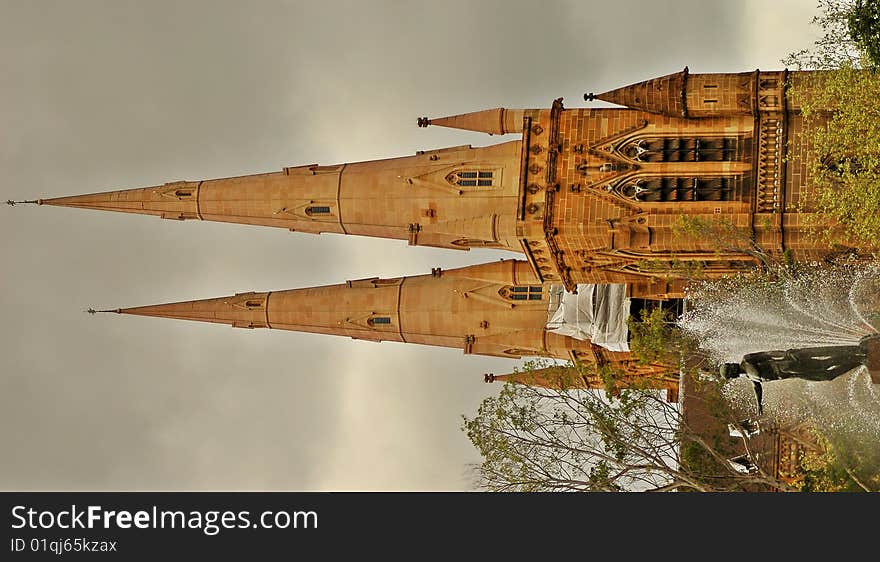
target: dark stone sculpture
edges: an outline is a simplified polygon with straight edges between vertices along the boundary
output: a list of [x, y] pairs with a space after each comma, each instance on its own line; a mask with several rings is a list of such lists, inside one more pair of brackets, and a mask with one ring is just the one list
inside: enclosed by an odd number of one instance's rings
[[760, 412], [762, 411], [762, 382], [790, 378], [798, 378], [813, 381], [829, 381], [861, 365], [871, 367], [880, 344], [880, 334], [872, 334], [861, 339], [858, 345], [846, 346], [831, 346], [789, 349], [784, 351], [778, 350], [753, 353], [745, 355], [740, 363], [726, 363], [721, 366], [720, 374], [726, 378], [734, 378], [744, 375], [753, 382]]
[[753, 353], [744, 356], [740, 363], [727, 363], [722, 366], [722, 375], [727, 378], [734, 378], [743, 374], [752, 380], [765, 381], [793, 378], [799, 378], [814, 381], [822, 381], [831, 380], [861, 365], [866, 364], [869, 347], [874, 340], [880, 339], [880, 333], [863, 337], [858, 345], [850, 346], [832, 346], [790, 349], [785, 351], [778, 350]]

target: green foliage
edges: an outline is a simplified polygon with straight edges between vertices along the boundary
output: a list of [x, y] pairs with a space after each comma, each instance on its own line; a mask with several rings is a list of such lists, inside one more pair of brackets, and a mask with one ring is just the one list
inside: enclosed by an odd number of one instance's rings
[[640, 260], [637, 264], [639, 271], [669, 278], [698, 279], [703, 277], [704, 266], [704, 262], [700, 260], [685, 260], [679, 259], [674, 256], [668, 260], [652, 259]]
[[477, 467], [478, 487], [490, 491], [621, 491], [631, 489], [660, 489], [673, 482], [676, 462], [674, 432], [663, 410], [657, 409], [651, 394], [624, 392], [619, 400], [609, 401], [598, 391], [574, 390], [559, 392], [522, 385], [506, 384], [497, 397], [490, 397], [482, 402], [474, 418], [464, 418], [463, 429], [482, 457], [482, 463]]
[[742, 452], [733, 448], [728, 433], [727, 424], [736, 421], [738, 417], [722, 392], [724, 381], [716, 379], [703, 379], [691, 373], [684, 375], [691, 378], [686, 385], [690, 393], [689, 407], [700, 412], [692, 413], [692, 417], [701, 417], [705, 420], [699, 430], [692, 427], [680, 427], [678, 437], [681, 443], [681, 461], [683, 467], [697, 478], [707, 482], [716, 481], [715, 487], [725, 486], [729, 489], [737, 489], [737, 479], [730, 479], [730, 468], [725, 459]]
[[718, 252], [726, 249], [726, 245], [746, 249], [751, 243], [750, 235], [746, 230], [738, 227], [729, 220], [720, 217], [715, 220], [708, 220], [700, 217], [689, 215], [681, 215], [673, 226], [673, 232], [679, 236], [697, 239], [704, 239], [710, 235], [716, 238], [719, 243]]
[[880, 67], [880, 3], [876, 0], [857, 0], [853, 5], [851, 10], [847, 17], [847, 28], [852, 39], [863, 52], [868, 66], [875, 68]]
[[[860, 29], [865, 19], [864, 8], [858, 8], [862, 4], [875, 4], [877, 0], [820, 0], [818, 4], [820, 14], [812, 19], [812, 23], [821, 29], [822, 35], [811, 48], [803, 49], [791, 54], [782, 61], [785, 66], [803, 70], [830, 70], [840, 68], [841, 66], [860, 67], [869, 61], [865, 46], [872, 45], [870, 27], [864, 32]], [[854, 29], [853, 24], [860, 27]]]
[[866, 247], [876, 247], [880, 236], [880, 108], [880, 74], [861, 70], [850, 66], [843, 67], [811, 77], [791, 89], [789, 93], [793, 101], [803, 106], [805, 140], [812, 146], [808, 180], [801, 194], [800, 211], [815, 211], [838, 222], [842, 230], [828, 229], [823, 232], [829, 243], [852, 243]]
[[[737, 253], [754, 259], [757, 263], [767, 266], [776, 264], [776, 260], [754, 241], [750, 230], [737, 225], [729, 219], [722, 217], [707, 219], [701, 217], [686, 215], [681, 215], [673, 225], [673, 232], [680, 237], [704, 241], [709, 240], [714, 241], [716, 252], [728, 254]], [[692, 277], [692, 279], [699, 279], [699, 277]], [[761, 226], [770, 226], [767, 224]]]
[[[750, 491], [774, 489], [785, 491], [859, 491], [880, 489], [880, 477], [875, 470], [880, 452], [874, 447], [840, 448], [817, 432], [814, 447], [801, 454], [794, 474], [767, 474], [762, 469], [750, 475], [734, 471], [726, 459], [743, 453], [742, 443], [729, 437], [726, 425], [741, 419], [723, 392], [727, 380], [696, 378], [690, 380], [687, 419], [678, 404], [666, 402], [657, 391], [625, 389], [614, 399], [600, 391], [571, 388], [561, 391], [520, 384], [505, 384], [498, 395], [484, 399], [473, 418], [464, 416], [462, 428], [483, 459], [474, 468], [475, 488], [490, 491]], [[746, 449], [756, 464], [767, 449]], [[537, 361], [526, 366], [524, 375], [545, 365]], [[771, 435], [760, 446], [771, 446], [777, 440]]]
[[[809, 182], [801, 196], [799, 211], [816, 211], [814, 226], [822, 225], [824, 238], [831, 243], [855, 244], [862, 247], [876, 248], [880, 233], [880, 145], [880, 76], [880, 5], [877, 0], [821, 0], [819, 4], [820, 14], [812, 22], [821, 28], [823, 35], [812, 47], [789, 55], [782, 63], [800, 70], [825, 70], [795, 84], [789, 91], [791, 101], [802, 106], [805, 120], [804, 139], [814, 155], [808, 165]], [[837, 223], [840, 228], [825, 229], [828, 218]]]
[[865, 491], [848, 474], [845, 467], [834, 457], [827, 458], [823, 455], [817, 459], [810, 459], [811, 455], [805, 455], [800, 461], [802, 470], [796, 483], [800, 492], [858, 492]]
[[[765, 475], [744, 475], [734, 472], [726, 462], [725, 452], [715, 449], [713, 440], [687, 427], [678, 404], [665, 401], [657, 391], [624, 389], [615, 399], [600, 391], [571, 388], [561, 391], [519, 384], [506, 384], [498, 395], [484, 399], [473, 418], [463, 417], [462, 429], [480, 453], [483, 461], [475, 467], [476, 487], [488, 491], [713, 491], [745, 489], [746, 485], [774, 482]], [[536, 363], [529, 366], [526, 371], [542, 366]]]
[[865, 470], [877, 465], [862, 462], [866, 459], [853, 458], [853, 451], [846, 451], [836, 448], [829, 439], [814, 429], [813, 436], [814, 448], [800, 451], [797, 461], [797, 472], [791, 476], [792, 485], [798, 490], [804, 492], [859, 492], [880, 490], [880, 476], [876, 471]]
[[641, 364], [660, 364], [678, 365], [683, 354], [692, 352], [697, 347], [696, 342], [681, 332], [674, 323], [672, 315], [669, 311], [658, 306], [652, 309], [643, 309], [638, 319], [631, 317], [627, 320], [630, 333], [630, 349]]
[[711, 450], [699, 442], [693, 441], [684, 441], [681, 446], [681, 460], [683, 465], [687, 471], [702, 479], [707, 479], [727, 474], [728, 468], [717, 455], [712, 454]]

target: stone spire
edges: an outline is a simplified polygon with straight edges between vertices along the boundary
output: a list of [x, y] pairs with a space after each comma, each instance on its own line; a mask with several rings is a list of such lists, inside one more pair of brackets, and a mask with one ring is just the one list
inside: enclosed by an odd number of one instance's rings
[[[249, 292], [223, 297], [111, 310], [116, 313], [218, 323], [244, 328], [269, 328], [347, 336], [357, 339], [406, 342], [462, 348], [468, 353], [499, 355], [518, 357], [523, 352], [543, 353], [546, 300], [522, 303], [505, 300], [498, 292], [509, 281], [500, 275], [495, 283], [467, 275], [470, 268], [441, 272], [438, 267], [432, 274], [394, 279], [369, 278], [328, 286], [267, 292]], [[516, 270], [527, 268], [527, 263], [510, 261], [500, 262], [513, 278]]]
[[179, 220], [201, 218], [198, 207], [199, 186], [201, 182], [178, 182], [158, 186], [44, 199], [36, 200], [37, 204], [42, 205], [122, 212], [150, 215]]
[[590, 101], [596, 99], [638, 110], [675, 117], [684, 117], [688, 114], [686, 110], [685, 91], [689, 69], [685, 67], [683, 71], [623, 87], [596, 95], [591, 93], [584, 96], [585, 100]]
[[517, 371], [501, 375], [490, 373], [484, 374], [484, 382], [489, 383], [495, 382], [520, 384], [558, 390], [575, 389], [602, 389], [610, 392], [611, 396], [617, 396], [625, 388], [651, 388], [667, 390], [666, 401], [678, 401], [679, 380], [668, 367], [655, 366], [647, 367], [638, 365], [632, 359], [618, 362], [612, 375], [607, 381], [597, 374], [592, 365], [583, 362], [580, 366], [569, 365], [554, 365], [522, 371]]
[[276, 227], [311, 233], [336, 233], [406, 240], [412, 244], [465, 250], [474, 245], [521, 250], [516, 233], [516, 214], [521, 141], [513, 141], [482, 148], [464, 146], [420, 152], [408, 157], [325, 166], [313, 165], [285, 168], [281, 171], [228, 178], [174, 182], [154, 186], [26, 201], [45, 206], [69, 207], [149, 215], [176, 220], [202, 220]]
[[432, 119], [422, 117], [418, 119], [418, 126], [423, 127], [430, 125], [487, 133], [491, 135], [513, 133], [522, 133], [523, 125], [523, 118], [527, 111], [532, 112], [537, 110], [530, 110], [495, 108], [480, 111]]
[[[226, 324], [237, 328], [266, 328], [344, 336], [356, 339], [422, 344], [462, 349], [464, 353], [513, 358], [539, 356], [574, 361], [581, 365], [626, 365], [631, 359], [629, 353], [604, 350], [588, 341], [548, 331], [546, 326], [549, 294], [546, 287], [531, 283], [536, 279], [524, 261], [506, 260], [498, 262], [445, 271], [435, 268], [431, 274], [391, 279], [369, 278], [329, 286], [266, 292], [249, 292], [223, 297], [100, 311], [124, 314]], [[558, 376], [546, 370], [538, 383], [552, 388]], [[581, 386], [598, 386], [598, 381], [578, 375]]]

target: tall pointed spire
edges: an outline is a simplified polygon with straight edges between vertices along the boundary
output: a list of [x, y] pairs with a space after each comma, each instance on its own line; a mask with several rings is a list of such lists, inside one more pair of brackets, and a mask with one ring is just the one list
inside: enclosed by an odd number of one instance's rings
[[[279, 291], [240, 293], [232, 296], [117, 309], [120, 314], [168, 318], [217, 323], [246, 328], [269, 328], [347, 336], [359, 339], [406, 342], [462, 348], [468, 353], [518, 357], [524, 353], [544, 354], [546, 340], [551, 342], [554, 353], [560, 352], [564, 355], [573, 347], [584, 346], [582, 342], [562, 342], [555, 334], [545, 338], [546, 300], [516, 302], [501, 295], [500, 290], [512, 282], [518, 269], [521, 276], [527, 276], [527, 263], [510, 261], [500, 262], [508, 275], [497, 274], [495, 282], [467, 274], [472, 268], [442, 272], [438, 268], [432, 274], [394, 279], [367, 278], [329, 286]], [[437, 313], [444, 310], [456, 312], [452, 314]]]
[[168, 318], [226, 324], [236, 327], [248, 328], [269, 327], [267, 319], [269, 293], [244, 293], [227, 297], [190, 301], [185, 301], [166, 304], [117, 309], [115, 312], [122, 314]]
[[[204, 220], [286, 228], [292, 231], [346, 234], [405, 240], [411, 244], [467, 250], [470, 246], [487, 246], [520, 250], [520, 242], [516, 234], [516, 210], [518, 202], [521, 142], [513, 141], [481, 148], [466, 146], [419, 152], [415, 156], [327, 166], [313, 165], [285, 168], [279, 172], [197, 181], [180, 181], [154, 186], [35, 200], [40, 205], [89, 209], [151, 215], [174, 220]], [[471, 174], [480, 174], [479, 179], [471, 179]]]
[[45, 205], [131, 213], [151, 215], [182, 220], [189, 218], [200, 219], [197, 202], [200, 182], [178, 182], [159, 186], [104, 192], [73, 196], [42, 199], [37, 200], [39, 205]]
[[[525, 262], [505, 261], [445, 271], [436, 268], [431, 274], [393, 279], [368, 278], [329, 286], [266, 292], [249, 292], [223, 297], [117, 309], [114, 313], [226, 324], [237, 328], [267, 328], [345, 336], [356, 339], [413, 343], [462, 349], [464, 353], [514, 358], [537, 356], [565, 359], [595, 366], [616, 364], [624, 368], [632, 361], [629, 353], [609, 351], [585, 340], [549, 331], [546, 324], [549, 294], [544, 286], [530, 284], [536, 279]], [[581, 386], [597, 386], [600, 381], [582, 377]], [[548, 378], [543, 384], [553, 385]]]

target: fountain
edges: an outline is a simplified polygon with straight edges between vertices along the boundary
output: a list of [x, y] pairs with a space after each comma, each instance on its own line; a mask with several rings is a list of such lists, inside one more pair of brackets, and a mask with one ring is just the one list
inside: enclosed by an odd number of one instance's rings
[[696, 339], [713, 364], [721, 366], [716, 373], [730, 379], [723, 391], [736, 410], [751, 418], [780, 427], [809, 423], [834, 443], [855, 451], [868, 462], [880, 463], [880, 339], [880, 264], [833, 266], [815, 264], [776, 274], [754, 273], [703, 283], [693, 289], [687, 299], [688, 309], [677, 322], [683, 331]]
[[690, 310], [681, 317], [678, 323], [683, 330], [698, 339], [702, 347], [718, 363], [739, 362], [744, 355], [771, 350], [832, 346], [857, 346], [862, 338], [880, 332], [880, 265], [824, 267], [816, 265], [801, 267], [787, 275], [747, 274], [704, 283], [689, 292], [688, 299]]

